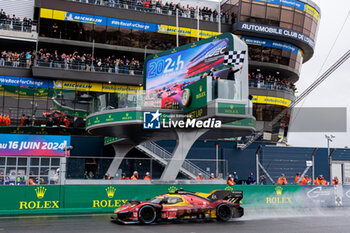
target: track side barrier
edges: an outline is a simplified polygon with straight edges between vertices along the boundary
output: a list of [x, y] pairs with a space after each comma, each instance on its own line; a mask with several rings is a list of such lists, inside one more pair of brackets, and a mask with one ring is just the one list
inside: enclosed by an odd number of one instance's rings
[[309, 186], [287, 185], [282, 186], [266, 185], [240, 185], [234, 186], [206, 184], [191, 185], [185, 184], [177, 185], [161, 184], [157, 185], [147, 184], [141, 185], [141, 184], [136, 185], [53, 185], [31, 186], [0, 186], [0, 215], [46, 214], [63, 214], [86, 213], [112, 213], [114, 209], [129, 200], [144, 200], [168, 192], [173, 192], [182, 188], [189, 191], [204, 192], [210, 192], [215, 189], [238, 190], [243, 190], [244, 196], [242, 203], [245, 208], [276, 208], [315, 207], [350, 206], [350, 186]]

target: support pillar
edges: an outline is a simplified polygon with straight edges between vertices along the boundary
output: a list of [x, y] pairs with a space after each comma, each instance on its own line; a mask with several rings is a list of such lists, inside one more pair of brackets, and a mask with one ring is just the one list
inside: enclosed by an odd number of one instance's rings
[[107, 171], [107, 172], [111, 177], [115, 177], [119, 167], [125, 156], [135, 145], [131, 144], [119, 144], [115, 143], [111, 145], [113, 146], [115, 152], [115, 156]]
[[192, 131], [186, 130], [177, 129], [176, 131], [177, 137], [177, 143], [175, 148], [172, 154], [172, 158], [171, 159], [166, 166], [162, 175], [160, 179], [161, 180], [166, 181], [171, 180], [175, 180], [189, 151], [196, 140], [201, 136], [209, 130], [207, 129], [197, 129]]

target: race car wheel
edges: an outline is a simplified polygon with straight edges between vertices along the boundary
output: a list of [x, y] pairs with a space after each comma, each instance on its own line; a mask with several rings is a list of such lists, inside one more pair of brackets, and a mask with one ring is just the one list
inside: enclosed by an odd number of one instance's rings
[[139, 215], [139, 221], [143, 224], [149, 224], [153, 223], [156, 219], [157, 215], [156, 210], [153, 206], [149, 205], [143, 205], [139, 210], [138, 217]]
[[231, 207], [226, 204], [222, 203], [224, 204], [221, 204], [217, 207], [216, 212], [217, 220], [223, 222], [225, 222], [231, 219], [233, 212], [232, 214], [232, 210]]

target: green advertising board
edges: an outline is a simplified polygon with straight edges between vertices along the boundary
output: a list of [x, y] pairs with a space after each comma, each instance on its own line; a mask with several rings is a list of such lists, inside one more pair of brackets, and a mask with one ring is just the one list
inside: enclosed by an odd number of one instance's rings
[[239, 120], [232, 122], [227, 123], [224, 125], [240, 126], [250, 127], [254, 127], [255, 129], [256, 123], [255, 119], [251, 118], [247, 118], [245, 119]]
[[218, 107], [217, 109], [218, 113], [223, 114], [234, 114], [245, 115], [246, 113], [245, 105], [243, 104], [225, 103], [218, 102]]
[[198, 80], [199, 81], [193, 83], [186, 87], [187, 90], [188, 88], [190, 95], [190, 101], [191, 101], [189, 106], [183, 108], [185, 114], [186, 113], [187, 113], [203, 107], [207, 105], [207, 89], [208, 91], [207, 84], [207, 78], [205, 78]]
[[105, 123], [116, 122], [128, 121], [141, 120], [143, 119], [143, 112], [139, 111], [127, 111], [123, 112], [117, 112], [104, 114], [100, 114], [95, 116], [89, 117], [87, 120], [87, 126], [88, 126]]
[[275, 186], [273, 185], [238, 185], [232, 186], [211, 184], [165, 185], [134, 184], [136, 185], [72, 185], [14, 186], [0, 186], [0, 215], [8, 215], [48, 213], [96, 213], [101, 212], [108, 213], [112, 213], [114, 209], [120, 206], [128, 200], [145, 200], [164, 193], [173, 192], [182, 188], [189, 191], [208, 193], [214, 190], [242, 190], [244, 196], [242, 200], [242, 206], [246, 208], [267, 208], [271, 207], [275, 208], [286, 207], [303, 207], [303, 197], [302, 186], [296, 185]]

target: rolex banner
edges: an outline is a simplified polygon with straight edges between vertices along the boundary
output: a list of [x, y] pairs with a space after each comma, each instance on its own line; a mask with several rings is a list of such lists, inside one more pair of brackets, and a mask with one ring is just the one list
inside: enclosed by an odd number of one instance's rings
[[208, 193], [215, 189], [228, 190], [242, 190], [244, 196], [242, 200], [244, 207], [256, 207], [260, 208], [273, 207], [302, 207], [303, 203], [302, 199], [302, 187], [293, 185], [281, 186], [266, 185], [262, 186], [253, 185], [235, 186], [206, 184], [200, 185], [135, 185], [67, 185], [63, 186], [57, 185], [41, 185], [19, 186], [12, 186], [8, 185], [0, 186], [0, 214], [11, 214], [50, 213], [95, 213], [99, 212], [112, 213], [114, 209], [120, 206], [129, 200], [144, 200], [148, 198], [152, 198], [158, 195], [166, 193], [173, 192], [182, 188], [189, 191], [201, 192]]

